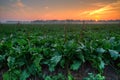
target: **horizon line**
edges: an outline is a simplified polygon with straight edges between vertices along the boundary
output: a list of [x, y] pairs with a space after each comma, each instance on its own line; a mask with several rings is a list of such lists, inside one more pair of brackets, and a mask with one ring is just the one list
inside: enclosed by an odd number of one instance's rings
[[[95, 19], [39, 19], [27, 20], [21, 20], [13, 19], [9, 19], [7, 20], [0, 20], [0, 22], [3, 21], [5, 22], [10, 21], [38, 21], [36, 20], [41, 21], [55, 21], [53, 20], [60, 21], [68, 21], [66, 20], [70, 21], [68, 20], [75, 21], [96, 21]], [[106, 19], [108, 20], [104, 19], [100, 19], [100, 20], [96, 20], [98, 21], [120, 21], [120, 19]]]

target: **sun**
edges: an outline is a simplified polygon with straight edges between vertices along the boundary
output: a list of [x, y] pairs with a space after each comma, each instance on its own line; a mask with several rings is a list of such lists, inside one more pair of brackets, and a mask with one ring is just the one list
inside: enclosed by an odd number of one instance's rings
[[96, 23], [98, 20], [99, 19], [95, 19]]
[[98, 15], [95, 16], [95, 21], [98, 22], [96, 21], [100, 20], [100, 16]]

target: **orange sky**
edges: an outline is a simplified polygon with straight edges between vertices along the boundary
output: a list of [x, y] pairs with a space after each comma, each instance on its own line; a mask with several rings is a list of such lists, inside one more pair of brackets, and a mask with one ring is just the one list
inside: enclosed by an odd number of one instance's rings
[[77, 19], [84, 20], [82, 19], [88, 20], [92, 19], [95, 20], [99, 20], [103, 19], [107, 20], [114, 19], [120, 19], [120, 0], [0, 0], [0, 20], [28, 20], [45, 19], [43, 20], [50, 19], [59, 19], [57, 20], [66, 19]]

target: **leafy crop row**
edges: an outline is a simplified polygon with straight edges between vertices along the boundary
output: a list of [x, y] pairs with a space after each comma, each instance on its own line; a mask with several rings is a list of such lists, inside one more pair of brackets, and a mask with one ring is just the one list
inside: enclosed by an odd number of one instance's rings
[[[82, 42], [77, 40], [77, 39], [72, 38], [76, 34], [73, 34], [67, 35], [67, 40], [65, 43], [64, 38], [64, 34], [63, 36], [59, 35], [55, 36], [46, 36], [48, 35], [43, 36], [34, 34], [30, 35], [27, 35], [22, 33], [20, 34], [12, 34], [9, 36], [5, 38], [1, 39], [0, 44], [0, 70], [5, 69], [5, 72], [2, 74], [3, 80], [24, 80], [28, 79], [33, 78], [36, 80], [36, 78], [42, 80], [64, 80], [68, 79], [69, 80], [73, 80], [73, 76], [71, 75], [71, 71], [75, 71], [81, 68], [81, 64], [82, 65], [87, 62], [91, 63], [92, 66], [97, 69], [100, 74], [102, 74], [104, 69], [106, 65], [115, 65], [115, 68], [120, 69], [120, 62], [119, 64], [120, 58], [120, 40], [114, 37], [107, 38], [101, 39], [90, 39], [92, 38], [85, 36], [87, 37], [83, 39]], [[67, 73], [66, 75], [62, 75], [62, 73], [57, 74], [53, 76], [52, 75], [48, 75], [45, 71], [49, 72], [53, 72], [57, 70], [57, 68], [60, 68], [67, 71]], [[45, 67], [49, 68], [47, 69], [49, 70], [45, 70]]]

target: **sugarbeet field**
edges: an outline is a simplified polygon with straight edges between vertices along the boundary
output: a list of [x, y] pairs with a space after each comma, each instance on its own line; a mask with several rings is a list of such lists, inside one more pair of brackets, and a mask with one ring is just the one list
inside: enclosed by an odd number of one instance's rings
[[120, 24], [83, 24], [85, 25], [79, 24], [0, 24], [0, 80], [120, 80]]

